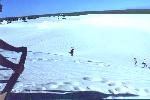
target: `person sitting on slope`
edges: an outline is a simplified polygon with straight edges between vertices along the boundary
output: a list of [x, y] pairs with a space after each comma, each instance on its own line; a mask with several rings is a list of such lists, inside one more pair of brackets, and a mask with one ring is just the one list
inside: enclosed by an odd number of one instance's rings
[[142, 68], [147, 67], [146, 59], [143, 59], [145, 60], [141, 63], [145, 66]]

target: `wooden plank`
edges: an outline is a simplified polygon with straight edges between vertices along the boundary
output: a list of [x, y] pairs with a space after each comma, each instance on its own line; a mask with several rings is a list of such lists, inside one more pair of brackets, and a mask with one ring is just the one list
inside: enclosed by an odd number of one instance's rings
[[7, 83], [9, 81], [7, 80], [0, 80], [0, 83]]

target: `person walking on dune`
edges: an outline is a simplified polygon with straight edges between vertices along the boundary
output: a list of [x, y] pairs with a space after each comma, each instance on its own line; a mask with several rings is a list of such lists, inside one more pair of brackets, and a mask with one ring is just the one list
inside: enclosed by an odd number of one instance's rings
[[134, 65], [137, 66], [137, 61], [135, 57], [134, 60]]
[[70, 56], [74, 56], [74, 48], [72, 46], [71, 49], [69, 53], [72, 55]]
[[[15, 47], [10, 45], [1, 39], [0, 40], [0, 49], [9, 50], [9, 51], [13, 51], [18, 52], [16, 53], [22, 52], [21, 59], [19, 63], [17, 64], [14, 63], [5, 58], [4, 56], [0, 54], [0, 64], [1, 66], [9, 68], [13, 70], [15, 72], [13, 73], [21, 74], [23, 72], [24, 68], [24, 62], [26, 58], [27, 50], [27, 48], [25, 47]], [[0, 93], [0, 100], [4, 100], [5, 96], [7, 95], [7, 91], [9, 91], [11, 90], [7, 90], [7, 88], [3, 89], [5, 90], [3, 92], [5, 93]], [[9, 87], [9, 89], [12, 85], [11, 83], [11, 86], [9, 86], [6, 85], [5, 87], [7, 86], [7, 87]]]

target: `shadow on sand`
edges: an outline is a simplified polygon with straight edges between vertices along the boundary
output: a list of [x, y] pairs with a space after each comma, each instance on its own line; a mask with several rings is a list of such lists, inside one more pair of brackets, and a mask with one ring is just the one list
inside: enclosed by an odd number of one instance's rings
[[[67, 93], [61, 94], [59, 93], [62, 92], [61, 93], [64, 91], [59, 91], [61, 92], [57, 93], [13, 93], [9, 94], [5, 100], [97, 100], [104, 99], [110, 96], [117, 97], [126, 97], [137, 96], [139, 95], [130, 94], [126, 93], [128, 94], [105, 94], [100, 92], [92, 91], [80, 91]], [[51, 92], [55, 92], [57, 91], [53, 91]], [[66, 92], [65, 90], [64, 92]]]

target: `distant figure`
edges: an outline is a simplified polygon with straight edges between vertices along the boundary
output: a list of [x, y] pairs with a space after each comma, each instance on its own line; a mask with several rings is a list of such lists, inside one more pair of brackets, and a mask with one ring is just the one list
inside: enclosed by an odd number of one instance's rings
[[134, 58], [134, 62], [135, 66], [137, 66], [137, 62], [136, 58]]
[[69, 53], [70, 53], [72, 57], [74, 54], [74, 48], [72, 46], [71, 49]]
[[144, 61], [141, 63], [145, 66], [142, 68], [147, 67], [146, 60], [145, 58]]

